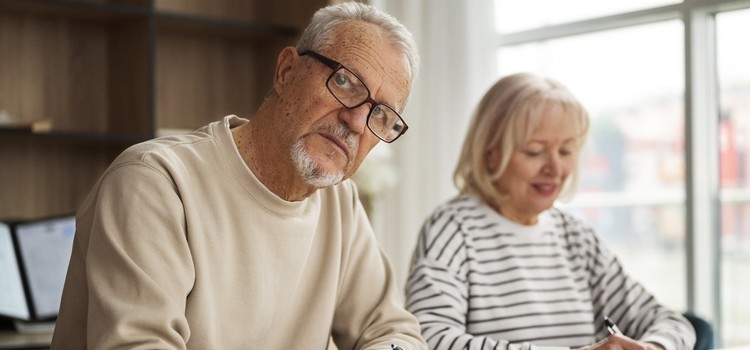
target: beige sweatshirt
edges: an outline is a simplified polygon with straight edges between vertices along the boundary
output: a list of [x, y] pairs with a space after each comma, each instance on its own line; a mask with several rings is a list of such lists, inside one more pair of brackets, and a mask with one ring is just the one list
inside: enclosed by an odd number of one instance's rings
[[302, 202], [288, 202], [279, 198], [259, 182], [242, 160], [233, 143], [229, 129], [248, 121], [230, 116], [187, 135], [157, 139], [131, 147], [120, 155], [101, 177], [78, 212], [76, 237], [52, 345], [52, 349], [325, 349], [331, 334], [339, 349], [389, 349], [392, 342], [406, 349], [426, 349], [416, 319], [405, 310], [387, 259], [381, 254], [352, 181], [320, 190]]

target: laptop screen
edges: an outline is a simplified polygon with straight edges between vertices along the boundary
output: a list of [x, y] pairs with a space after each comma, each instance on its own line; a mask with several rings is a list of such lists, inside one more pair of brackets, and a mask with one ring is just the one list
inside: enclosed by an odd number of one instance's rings
[[13, 242], [13, 236], [11, 232], [11, 226], [4, 223], [0, 223], [0, 314], [14, 318], [25, 319], [30, 319], [30, 314], [24, 293], [23, 283]]
[[75, 229], [75, 216], [18, 223], [15, 228], [15, 237], [17, 241], [21, 265], [27, 284], [30, 307], [35, 319], [55, 318], [58, 314], [63, 287], [71, 254]]

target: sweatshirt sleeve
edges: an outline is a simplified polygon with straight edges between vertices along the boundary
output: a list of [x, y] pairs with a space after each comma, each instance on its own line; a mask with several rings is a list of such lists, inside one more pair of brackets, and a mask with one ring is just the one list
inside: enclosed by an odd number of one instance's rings
[[592, 300], [594, 305], [598, 334], [607, 335], [603, 319], [605, 315], [611, 318], [626, 336], [640, 341], [658, 343], [666, 349], [685, 350], [691, 350], [696, 340], [696, 336], [690, 323], [681, 315], [660, 304], [643, 286], [626, 274], [618, 260], [602, 243], [589, 227], [584, 227], [582, 232], [586, 232], [591, 250], [588, 254], [591, 258], [589, 265], [591, 275], [589, 283], [592, 289]]
[[406, 350], [427, 350], [426, 345], [420, 334], [419, 325], [415, 317], [405, 309], [403, 299], [397, 287], [391, 267], [386, 257], [380, 250], [369, 222], [354, 190], [354, 224], [352, 233], [344, 233], [350, 240], [345, 246], [345, 251], [342, 258], [342, 274], [332, 330], [332, 338], [339, 349], [390, 349], [392, 343]]
[[195, 276], [184, 227], [184, 211], [172, 182], [162, 173], [142, 163], [124, 163], [110, 170], [104, 175], [88, 205], [79, 213], [80, 223], [76, 235], [86, 239], [77, 240], [74, 253], [85, 257], [85, 275], [81, 282], [88, 284], [88, 315], [85, 323], [87, 328], [87, 348], [94, 349], [126, 348], [131, 349], [184, 349], [191, 334], [185, 316], [186, 299], [191, 289]]

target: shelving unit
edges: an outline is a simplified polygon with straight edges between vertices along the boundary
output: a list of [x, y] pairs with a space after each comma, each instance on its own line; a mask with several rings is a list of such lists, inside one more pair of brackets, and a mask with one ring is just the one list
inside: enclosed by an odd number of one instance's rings
[[[277, 54], [282, 47], [293, 43], [315, 10], [327, 4], [327, 0], [275, 0], [0, 0], [0, 110], [13, 117], [19, 127], [0, 126], [0, 218], [36, 218], [73, 213], [109, 163], [129, 145], [152, 138], [165, 129], [194, 129], [229, 114], [248, 116], [256, 109], [269, 88]], [[41, 120], [50, 121], [51, 129], [40, 134], [20, 125]]]

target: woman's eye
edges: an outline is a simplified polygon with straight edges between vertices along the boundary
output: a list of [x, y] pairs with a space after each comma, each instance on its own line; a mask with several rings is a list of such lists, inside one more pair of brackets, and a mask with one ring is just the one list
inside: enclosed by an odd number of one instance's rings
[[539, 156], [543, 153], [541, 151], [527, 150], [525, 150], [524, 152], [527, 156], [534, 157]]

